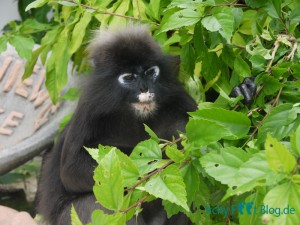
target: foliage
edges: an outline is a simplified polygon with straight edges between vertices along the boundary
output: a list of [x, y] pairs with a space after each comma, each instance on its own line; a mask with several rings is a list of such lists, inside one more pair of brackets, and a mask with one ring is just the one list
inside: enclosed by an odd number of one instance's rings
[[[81, 72], [88, 72], [88, 61], [84, 50], [91, 37], [91, 30], [117, 26], [130, 21], [148, 23], [155, 39], [159, 42], [165, 52], [180, 55], [182, 68], [180, 77], [189, 92], [199, 103], [199, 110], [192, 113], [186, 128], [186, 134], [181, 134], [180, 138], [172, 141], [161, 140], [147, 127], [151, 139], [139, 143], [128, 157], [115, 148], [101, 146], [97, 149], [87, 149], [99, 164], [94, 175], [95, 182], [94, 191], [98, 202], [115, 213], [108, 215], [99, 209], [93, 213], [91, 224], [121, 224], [141, 211], [141, 203], [158, 198], [163, 199], [163, 204], [169, 216], [181, 211], [188, 215], [194, 224], [223, 224], [258, 225], [265, 224], [280, 225], [300, 224], [300, 116], [300, 91], [299, 40], [300, 2], [293, 0], [238, 1], [233, 0], [63, 0], [36, 0], [26, 7], [28, 11], [49, 4], [53, 10], [53, 19], [47, 24], [30, 19], [20, 24], [12, 24], [12, 29], [0, 37], [0, 51], [4, 51], [7, 42], [15, 46], [21, 57], [28, 60], [23, 78], [29, 77], [38, 56], [47, 67], [46, 85], [54, 103], [60, 99], [60, 92], [67, 82], [67, 64], [72, 58], [74, 68]], [[250, 109], [245, 107], [239, 99], [230, 98], [229, 94], [233, 87], [249, 76], [254, 76], [258, 87], [255, 100]], [[34, 38], [31, 34], [42, 31], [46, 32], [41, 41], [41, 45], [31, 53]], [[214, 89], [219, 94], [215, 103], [207, 103], [205, 94]], [[80, 223], [73, 209], [72, 216], [75, 225]], [[227, 209], [226, 213], [213, 211], [216, 207], [220, 209]], [[162, 158], [164, 152], [168, 158]], [[245, 207], [244, 214], [240, 211]]]

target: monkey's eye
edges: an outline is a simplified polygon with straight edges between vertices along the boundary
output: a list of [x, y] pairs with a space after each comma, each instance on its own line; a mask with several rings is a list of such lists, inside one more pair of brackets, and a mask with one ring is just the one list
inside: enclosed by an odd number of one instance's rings
[[118, 79], [119, 82], [123, 84], [126, 83], [133, 81], [135, 79], [135, 75], [130, 73], [127, 73], [120, 75]]
[[160, 71], [158, 66], [155, 66], [151, 67], [145, 71], [145, 75], [147, 76], [151, 76], [151, 77], [155, 78], [159, 75], [159, 71]]

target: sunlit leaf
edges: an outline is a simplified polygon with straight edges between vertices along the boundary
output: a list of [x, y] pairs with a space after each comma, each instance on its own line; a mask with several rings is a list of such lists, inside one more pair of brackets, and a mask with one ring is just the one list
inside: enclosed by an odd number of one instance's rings
[[171, 165], [164, 170], [160, 173], [150, 178], [150, 179], [145, 185], [145, 190], [150, 194], [158, 198], [164, 199], [183, 207], [185, 210], [189, 211], [187, 204], [185, 185], [179, 170], [176, 166]]
[[265, 145], [268, 164], [274, 171], [286, 173], [288, 174], [292, 172], [295, 168], [297, 164], [296, 161], [295, 157], [291, 154], [285, 146], [285, 145], [279, 142], [274, 138], [270, 135], [268, 135], [266, 141]]

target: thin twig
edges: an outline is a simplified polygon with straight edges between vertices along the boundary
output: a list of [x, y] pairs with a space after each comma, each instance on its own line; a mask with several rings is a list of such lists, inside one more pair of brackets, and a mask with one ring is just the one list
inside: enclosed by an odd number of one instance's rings
[[128, 207], [128, 208], [124, 210], [120, 210], [119, 212], [124, 213], [126, 213], [132, 209], [142, 204], [149, 196], [150, 195], [146, 195], [140, 199], [132, 205]]
[[161, 167], [153, 171], [144, 177], [139, 181], [129, 188], [127, 188], [126, 187], [125, 192], [128, 191], [135, 189], [135, 188], [147, 180], [152, 176], [160, 172], [164, 169], [170, 165], [174, 163], [171, 159], [170, 161]]
[[230, 220], [231, 212], [231, 208], [233, 201], [233, 197], [231, 197], [229, 202], [228, 213], [226, 217], [226, 219], [224, 225], [228, 225]]

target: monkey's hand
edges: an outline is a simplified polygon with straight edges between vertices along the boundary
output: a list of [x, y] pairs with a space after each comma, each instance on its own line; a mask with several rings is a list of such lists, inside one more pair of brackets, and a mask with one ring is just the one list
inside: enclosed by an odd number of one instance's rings
[[256, 93], [257, 87], [255, 83], [254, 82], [254, 78], [252, 77], [250, 78], [245, 78], [241, 84], [237, 86], [235, 86], [229, 96], [232, 97], [237, 97], [241, 95], [244, 96], [243, 103], [248, 107], [250, 107], [253, 101], [254, 96]]

